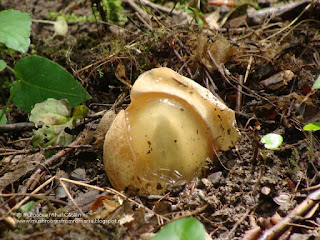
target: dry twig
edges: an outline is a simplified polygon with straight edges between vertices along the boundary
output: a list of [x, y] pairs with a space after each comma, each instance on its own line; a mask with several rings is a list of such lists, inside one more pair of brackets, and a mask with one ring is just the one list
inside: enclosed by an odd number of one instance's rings
[[47, 185], [51, 183], [51, 182], [57, 177], [53, 176], [42, 184], [32, 192], [30, 196], [26, 196], [23, 200], [18, 203], [7, 212], [7, 214], [0, 218], [0, 221], [4, 220], [7, 217], [13, 212], [18, 209], [30, 199], [32, 195], [37, 193], [41, 190]]
[[137, 12], [138, 12], [141, 17], [146, 20], [150, 20], [149, 15], [144, 11], [136, 4], [134, 0], [123, 0], [123, 2], [128, 3], [131, 7], [133, 9]]
[[[36, 127], [33, 123], [29, 122], [20, 122], [18, 123], [10, 124], [6, 124], [0, 125], [0, 133], [15, 132], [28, 131], [36, 128]], [[39, 124], [38, 127], [41, 127], [42, 125], [43, 124]]]
[[105, 192], [117, 195], [129, 201], [151, 213], [155, 215], [163, 221], [164, 220], [169, 221], [169, 219], [160, 215], [156, 213], [152, 210], [140, 203], [134, 200], [129, 198], [125, 195], [121, 193], [114, 189], [110, 188], [104, 188], [96, 186], [92, 186], [92, 185], [77, 181], [68, 179], [66, 178], [61, 178], [58, 180], [62, 181], [85, 187], [89, 188], [103, 192]]
[[291, 211], [288, 215], [275, 225], [271, 228], [265, 231], [263, 235], [258, 239], [260, 240], [268, 240], [277, 239], [296, 221], [301, 219], [301, 217], [304, 218], [309, 212], [311, 210], [319, 203], [320, 199], [320, 188], [307, 196], [307, 198]]
[[85, 136], [82, 134], [73, 142], [66, 148], [60, 151], [56, 154], [46, 160], [45, 161], [32, 175], [26, 184], [25, 193], [33, 183], [34, 181], [41, 172], [49, 167], [50, 167], [58, 162], [65, 155], [73, 150], [75, 146], [79, 145]]
[[178, 11], [169, 9], [159, 5], [151, 2], [147, 0], [139, 0], [142, 4], [150, 7], [157, 10], [164, 12], [164, 13], [171, 14], [183, 17], [184, 18], [188, 17], [187, 16], [187, 14], [182, 11]]

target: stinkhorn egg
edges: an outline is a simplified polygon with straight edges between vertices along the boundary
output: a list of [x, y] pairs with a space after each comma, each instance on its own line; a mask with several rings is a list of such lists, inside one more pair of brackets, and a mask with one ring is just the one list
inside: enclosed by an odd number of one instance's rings
[[215, 97], [209, 91], [192, 80], [182, 76], [170, 69], [162, 67], [150, 70], [140, 75], [134, 84], [131, 91], [131, 103], [127, 109], [119, 112], [106, 135], [104, 143], [104, 160], [106, 172], [111, 183], [117, 190], [123, 190], [127, 187], [139, 190], [139, 193], [152, 194], [162, 194], [170, 184], [180, 181], [190, 181], [197, 176], [200, 177], [207, 160], [212, 158], [220, 150], [227, 150], [234, 146], [241, 135], [235, 125], [235, 113]]

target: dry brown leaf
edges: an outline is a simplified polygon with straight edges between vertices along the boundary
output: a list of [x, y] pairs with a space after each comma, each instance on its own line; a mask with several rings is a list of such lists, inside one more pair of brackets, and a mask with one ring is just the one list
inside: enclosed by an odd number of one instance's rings
[[42, 154], [38, 153], [37, 153], [30, 155], [23, 158], [15, 167], [13, 171], [5, 173], [0, 179], [0, 189], [2, 189], [11, 184], [15, 182], [25, 175], [36, 169], [39, 165], [45, 158]]
[[91, 208], [90, 208], [92, 212], [94, 212], [98, 209], [104, 206], [104, 202], [103, 201], [107, 199], [109, 200], [113, 200], [113, 198], [108, 196], [99, 196], [101, 197], [97, 198], [91, 206]]

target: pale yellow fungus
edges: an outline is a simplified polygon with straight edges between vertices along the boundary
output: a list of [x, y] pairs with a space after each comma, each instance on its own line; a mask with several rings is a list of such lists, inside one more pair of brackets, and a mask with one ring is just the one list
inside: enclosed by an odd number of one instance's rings
[[216, 152], [220, 150], [227, 150], [234, 146], [241, 135], [235, 126], [235, 113], [215, 97], [209, 91], [192, 80], [182, 76], [168, 68], [157, 68], [146, 72], [139, 76], [131, 89], [131, 103], [127, 109], [120, 111], [106, 135], [104, 146], [104, 163], [109, 180], [116, 189], [124, 190], [127, 186], [142, 193], [153, 194], [162, 194], [169, 185], [178, 181], [190, 181], [197, 176], [201, 176], [201, 170], [208, 159], [212, 159]]

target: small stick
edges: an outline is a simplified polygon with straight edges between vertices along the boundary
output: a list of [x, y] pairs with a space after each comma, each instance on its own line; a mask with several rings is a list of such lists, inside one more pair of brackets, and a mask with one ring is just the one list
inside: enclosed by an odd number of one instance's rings
[[[208, 79], [210, 82], [212, 86], [214, 91], [219, 91], [218, 90], [218, 89], [209, 73], [206, 68], [205, 70], [205, 74]], [[214, 95], [217, 95], [216, 92], [214, 92]]]
[[278, 237], [282, 235], [290, 226], [293, 223], [298, 219], [300, 219], [306, 215], [320, 200], [320, 189], [318, 189], [307, 196], [307, 198], [292, 210], [288, 215], [275, 225], [271, 228], [265, 231], [263, 235], [258, 239], [261, 240], [267, 240], [278, 239]]
[[150, 18], [147, 13], [140, 8], [134, 1], [135, 0], [123, 0], [123, 2], [128, 3], [131, 7], [133, 9], [137, 12], [138, 12], [140, 16], [146, 20], [149, 20]]
[[262, 40], [262, 42], [268, 40], [281, 33], [290, 27], [296, 22], [297, 22], [302, 15], [312, 6], [312, 3], [313, 2], [309, 3], [293, 21], [285, 27], [283, 28], [277, 32], [268, 37], [267, 38]]
[[0, 197], [12, 197], [12, 198], [20, 196], [28, 196], [32, 198], [35, 198], [41, 200], [46, 200], [52, 202], [58, 203], [60, 204], [67, 205], [68, 203], [62, 200], [50, 198], [45, 195], [47, 194], [39, 194], [23, 193], [15, 193], [1, 194], [0, 192]]
[[62, 157], [73, 150], [73, 147], [79, 145], [82, 140], [84, 137], [83, 135], [79, 135], [81, 136], [79, 137], [66, 148], [60, 151], [56, 154], [46, 160], [32, 175], [29, 179], [26, 185], [26, 187], [24, 191], [26, 192], [33, 183], [34, 180], [37, 179], [37, 175], [38, 175], [44, 170], [49, 167], [53, 165]]
[[[11, 124], [6, 124], [0, 125], [0, 133], [14, 132], [18, 132], [31, 130], [36, 128], [35, 124], [34, 124], [30, 122], [21, 122], [17, 123]], [[39, 124], [37, 127], [41, 128], [43, 124]]]
[[81, 148], [92, 148], [92, 146], [90, 145], [86, 145], [70, 146], [62, 146], [58, 145], [56, 146], [49, 146], [45, 148], [24, 149], [22, 150], [8, 149], [0, 148], [0, 157], [6, 156], [19, 155], [23, 155], [31, 153], [35, 153], [40, 151], [55, 150], [66, 148], [72, 148], [76, 149]]
[[245, 77], [243, 81], [245, 84], [247, 81], [247, 80], [251, 67], [251, 66], [253, 59], [252, 55], [250, 55], [249, 62], [246, 70]]
[[308, 3], [310, 3], [310, 0], [303, 0], [305, 1], [294, 2], [281, 5], [275, 5], [275, 6], [259, 10], [251, 10], [251, 9], [247, 11], [247, 15], [250, 20], [257, 24], [261, 24], [268, 16], [271, 16], [272, 18], [280, 16], [286, 12], [290, 11], [291, 10], [302, 6]]
[[303, 191], [310, 191], [320, 189], [320, 184], [313, 186], [303, 189]]
[[243, 75], [240, 75], [239, 78], [239, 82], [237, 94], [236, 108], [237, 109], [235, 110], [240, 112], [242, 104], [242, 87], [244, 80]]
[[233, 227], [229, 232], [226, 239], [229, 240], [233, 238], [234, 236], [234, 234], [236, 230], [240, 225], [248, 216], [252, 211], [253, 209], [257, 207], [257, 205], [256, 205], [250, 209], [247, 210], [243, 215], [236, 223]]
[[195, 215], [204, 211], [208, 206], [208, 204], [205, 204], [205, 205], [192, 211], [188, 212], [187, 212], [184, 214], [174, 217], [173, 217], [171, 221], [176, 220], [183, 218], [189, 217]]
[[139, 0], [142, 4], [150, 7], [154, 9], [159, 10], [170, 15], [171, 14], [181, 16], [185, 18], [187, 17], [187, 14], [182, 11], [178, 11], [170, 9], [168, 9], [164, 7], [157, 4], [151, 2], [147, 0]]
[[68, 179], [66, 178], [60, 178], [59, 180], [63, 181], [77, 185], [89, 188], [103, 192], [106, 192], [117, 195], [133, 203], [139, 207], [141, 207], [145, 209], [147, 211], [156, 215], [156, 216], [161, 218], [167, 221], [169, 221], [169, 219], [158, 214], [153, 211], [147, 207], [140, 203], [136, 202], [136, 201], [129, 198], [125, 195], [119, 192], [114, 189], [110, 188], [104, 188], [96, 186], [92, 186], [92, 185], [77, 181]]
[[[6, 215], [0, 218], [0, 221], [5, 220], [3, 219], [9, 215], [9, 214], [18, 209], [30, 199], [30, 196], [26, 196], [23, 200], [18, 203], [12, 208], [8, 211]], [[32, 192], [31, 193], [31, 197], [33, 193], [34, 194], [35, 194], [41, 190], [47, 185], [53, 181], [53, 180], [57, 177], [53, 176], [42, 184]]]
[[153, 30], [153, 28], [147, 23], [143, 17], [141, 17], [141, 15], [137, 12], [135, 12], [135, 14], [139, 19], [149, 30]]
[[72, 197], [65, 184], [61, 179], [62, 178], [59, 178], [59, 182], [62, 187], [68, 196], [71, 201], [79, 211], [82, 216], [83, 217], [87, 219], [89, 219], [88, 215], [85, 214], [80, 208], [75, 201], [73, 197]]
[[46, 172], [43, 172], [38, 174], [34, 177], [36, 178], [33, 178], [33, 182], [32, 183], [28, 189], [33, 190], [36, 186], [39, 182], [40, 184], [40, 180], [42, 176], [43, 177], [45, 173]]
[[[173, 51], [174, 53], [182, 63], [185, 63], [183, 65], [187, 64], [186, 63], [186, 62], [174, 48]], [[189, 67], [187, 66], [185, 66], [186, 69], [191, 79], [193, 78], [193, 76]]]

